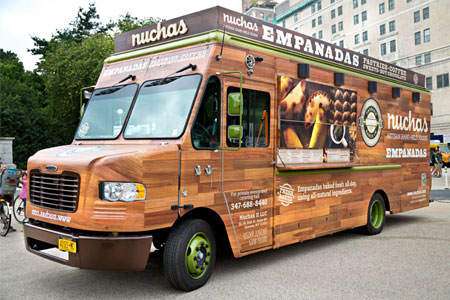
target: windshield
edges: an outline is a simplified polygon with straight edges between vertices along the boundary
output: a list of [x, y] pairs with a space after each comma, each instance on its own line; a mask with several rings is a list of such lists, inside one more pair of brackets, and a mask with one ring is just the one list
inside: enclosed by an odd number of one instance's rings
[[90, 99], [86, 110], [80, 123], [74, 139], [112, 139], [117, 137], [120, 133], [124, 122], [128, 113], [129, 109], [137, 88], [137, 84], [131, 84], [129, 85], [105, 88], [96, 90]]
[[444, 153], [448, 153], [450, 152], [448, 146], [446, 145], [443, 145], [439, 146], [439, 148], [440, 152]]
[[183, 133], [186, 122], [201, 79], [201, 75], [194, 75], [179, 77], [174, 77], [146, 82], [140, 90], [125, 130], [124, 136], [127, 138], [177, 138]]

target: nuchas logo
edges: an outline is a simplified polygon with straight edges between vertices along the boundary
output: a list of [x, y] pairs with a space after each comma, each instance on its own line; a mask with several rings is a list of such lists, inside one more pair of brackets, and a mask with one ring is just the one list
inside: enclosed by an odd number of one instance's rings
[[256, 31], [258, 31], [258, 27], [256, 23], [251, 22], [244, 19], [244, 15], [239, 18], [232, 16], [225, 14], [223, 14], [224, 22], [231, 24], [251, 30]]
[[378, 142], [380, 138], [382, 129], [384, 126], [384, 122], [382, 118], [381, 110], [376, 100], [369, 98], [364, 102], [359, 119], [359, 125], [361, 129], [361, 134], [366, 145], [370, 147], [374, 147]]
[[134, 34], [132, 36], [132, 45], [133, 47], [142, 45], [168, 38], [173, 37], [184, 34], [188, 32], [188, 28], [186, 24], [182, 18], [177, 25], [175, 22], [171, 24], [166, 27], [162, 26], [161, 22], [157, 24], [157, 28], [150, 31], [144, 31], [140, 33]]
[[389, 113], [387, 114], [388, 118], [388, 129], [391, 129], [404, 131], [427, 132], [428, 130], [428, 125], [427, 120], [424, 116], [423, 120], [419, 118], [417, 119], [411, 117], [411, 111], [409, 111], [409, 113], [408, 117], [391, 114]]

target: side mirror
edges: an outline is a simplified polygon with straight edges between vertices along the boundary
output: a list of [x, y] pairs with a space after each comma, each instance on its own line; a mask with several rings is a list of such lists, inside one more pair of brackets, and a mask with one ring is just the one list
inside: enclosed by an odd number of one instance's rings
[[240, 93], [230, 93], [228, 96], [228, 115], [231, 116], [240, 116], [242, 113], [242, 98]]
[[87, 102], [90, 98], [92, 96], [92, 92], [88, 90], [83, 90], [82, 93], [83, 102]]
[[229, 126], [228, 127], [228, 131], [227, 133], [228, 139], [241, 139], [242, 137], [242, 126], [236, 125], [231, 125]]

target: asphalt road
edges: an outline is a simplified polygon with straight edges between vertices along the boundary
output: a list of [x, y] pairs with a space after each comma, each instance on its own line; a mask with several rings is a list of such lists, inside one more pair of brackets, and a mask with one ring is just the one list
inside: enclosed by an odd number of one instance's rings
[[20, 225], [16, 224], [18, 231], [0, 239], [0, 299], [162, 299], [437, 299], [450, 299], [450, 203], [435, 201], [427, 208], [396, 215], [388, 215], [383, 233], [375, 236], [364, 236], [352, 231], [348, 231], [275, 250], [271, 250], [235, 260], [230, 254], [219, 257], [214, 273], [204, 288], [186, 294], [173, 289], [165, 282], [160, 259], [152, 258], [144, 272], [112, 272], [81, 270], [60, 265], [31, 254], [25, 250]]

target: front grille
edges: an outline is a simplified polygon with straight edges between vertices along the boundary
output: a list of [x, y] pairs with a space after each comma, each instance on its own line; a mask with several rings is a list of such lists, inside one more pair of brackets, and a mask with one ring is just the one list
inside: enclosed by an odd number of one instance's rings
[[32, 172], [30, 176], [30, 189], [29, 194], [31, 203], [38, 206], [54, 210], [58, 210], [66, 212], [75, 212], [77, 208], [79, 193], [79, 174], [66, 172], [60, 175], [50, 174], [46, 174], [38, 172]]

